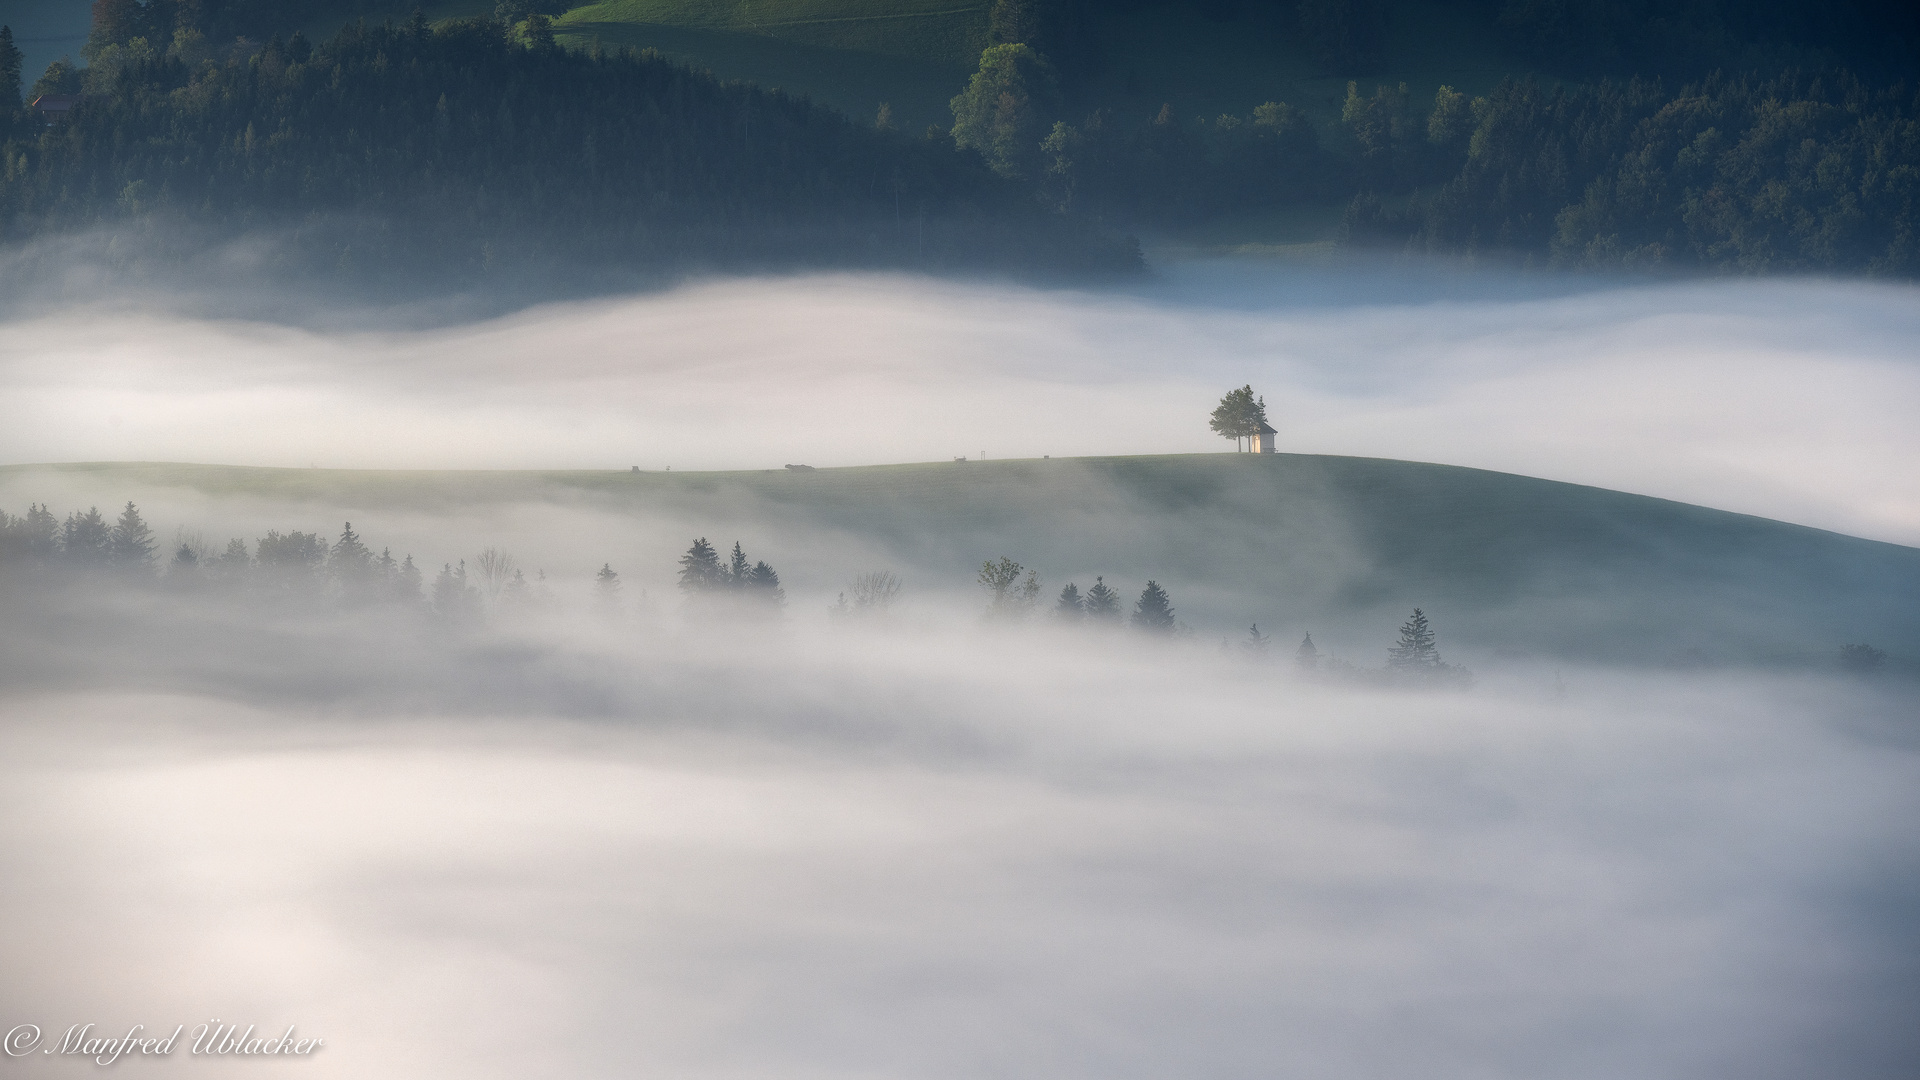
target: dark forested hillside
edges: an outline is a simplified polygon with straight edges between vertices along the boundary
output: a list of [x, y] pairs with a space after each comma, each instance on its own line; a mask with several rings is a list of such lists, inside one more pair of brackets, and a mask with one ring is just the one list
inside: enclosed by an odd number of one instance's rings
[[355, 274], [431, 269], [475, 273], [500, 264], [674, 268], [809, 263], [1125, 267], [1137, 261], [1130, 245], [1038, 208], [1026, 194], [946, 144], [891, 135], [783, 94], [716, 80], [654, 56], [566, 51], [540, 33], [511, 35], [484, 18], [431, 27], [418, 18], [407, 25], [353, 26], [317, 49], [298, 36], [259, 47], [212, 47], [204, 35], [177, 29], [171, 45], [97, 39], [83, 80], [87, 94], [68, 119], [49, 125], [18, 107], [8, 107], [0, 184], [0, 235], [10, 240], [110, 223], [179, 221], [224, 235], [248, 229], [279, 229], [297, 266], [325, 265]]
[[[812, 264], [1113, 268], [1138, 261], [1126, 234], [1203, 234], [1230, 241], [1333, 238], [1399, 250], [1485, 254], [1564, 266], [1743, 272], [1919, 273], [1920, 15], [1886, 0], [1212, 0], [1006, 0], [897, 18], [867, 0], [782, 0], [775, 7], [815, 30], [779, 68], [784, 77], [891, 57], [860, 76], [883, 103], [886, 77], [916, 56], [941, 124], [900, 134], [888, 106], [850, 117], [793, 94], [720, 81], [655, 54], [602, 50], [599, 35], [627, 26], [700, 26], [705, 41], [756, 39], [746, 56], [781, 47], [741, 0], [436, 2], [433, 12], [494, 10], [496, 18], [358, 24], [316, 49], [290, 28], [400, 10], [403, 0], [99, 0], [83, 69], [57, 63], [27, 93], [86, 93], [70, 119], [48, 128], [0, 87], [0, 241], [134, 223], [149, 244], [191, 225], [199, 237], [272, 229], [294, 267], [478, 274], [495, 267], [664, 269]], [[933, 48], [900, 27], [932, 16], [979, 18], [974, 29]], [[987, 43], [971, 80], [954, 68], [961, 40]], [[1177, 87], [1207, 80], [1206, 65], [1243, 69], [1197, 96]]]

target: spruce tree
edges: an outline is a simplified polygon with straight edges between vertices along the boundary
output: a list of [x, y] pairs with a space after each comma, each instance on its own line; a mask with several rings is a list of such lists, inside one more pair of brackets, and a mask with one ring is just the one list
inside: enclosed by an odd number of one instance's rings
[[442, 569], [433, 586], [432, 604], [435, 614], [449, 621], [464, 621], [473, 617], [478, 612], [479, 602], [478, 590], [470, 584], [465, 562], [461, 560], [456, 566], [444, 564]]
[[10, 26], [0, 26], [0, 115], [18, 109], [21, 103], [23, 55], [16, 45]]
[[596, 602], [603, 607], [610, 608], [616, 605], [622, 586], [617, 572], [612, 570], [610, 563], [603, 563], [603, 567], [595, 574], [595, 592]]
[[1312, 672], [1317, 671], [1320, 663], [1320, 655], [1308, 631], [1304, 637], [1295, 654], [1295, 664], [1298, 669], [1304, 672]]
[[1103, 577], [1097, 577], [1095, 585], [1087, 590], [1083, 604], [1086, 619], [1090, 622], [1109, 624], [1118, 623], [1122, 616], [1119, 594], [1105, 585]]
[[531, 589], [520, 570], [515, 569], [513, 576], [501, 590], [500, 599], [505, 606], [518, 608], [528, 605], [532, 599]]
[[207, 560], [206, 569], [211, 579], [223, 586], [238, 589], [248, 584], [252, 576], [253, 562], [245, 540], [231, 539], [221, 554]]
[[678, 586], [684, 593], [699, 594], [710, 592], [724, 585], [727, 571], [722, 567], [717, 554], [705, 537], [697, 538], [679, 561]]
[[1168, 594], [1155, 581], [1149, 580], [1138, 601], [1131, 620], [1132, 626], [1136, 629], [1155, 634], [1171, 634], [1175, 626], [1174, 613]]
[[758, 604], [776, 608], [784, 604], [785, 594], [778, 575], [768, 563], [760, 560], [746, 573], [743, 588], [747, 597]]
[[422, 599], [423, 574], [408, 554], [403, 558], [394, 582], [392, 597], [396, 602], [416, 604]]
[[153, 562], [155, 543], [152, 533], [133, 503], [129, 500], [110, 533], [110, 561], [117, 567], [127, 571], [140, 572], [150, 570]]
[[105, 565], [110, 559], [111, 528], [96, 508], [90, 508], [85, 515], [70, 513], [62, 525], [61, 547], [64, 560], [71, 565], [90, 568]]
[[378, 575], [372, 554], [352, 528], [350, 522], [346, 522], [339, 538], [328, 553], [327, 572], [340, 590], [342, 598], [350, 602], [372, 599], [382, 578]]
[[1270, 644], [1270, 636], [1262, 634], [1259, 630], [1257, 623], [1253, 623], [1250, 628], [1249, 634], [1246, 640], [1242, 643], [1242, 647], [1249, 656], [1257, 660], [1265, 658]]
[[1080, 622], [1085, 618], [1082, 597], [1076, 584], [1069, 583], [1062, 590], [1056, 603], [1054, 611], [1055, 617], [1064, 622]]
[[167, 579], [170, 584], [183, 585], [198, 579], [199, 563], [199, 555], [189, 543], [181, 542], [168, 566]]
[[1390, 669], [1411, 674], [1432, 674], [1443, 668], [1435, 643], [1435, 636], [1423, 611], [1415, 608], [1409, 620], [1401, 627], [1399, 643], [1389, 649], [1388, 665]]
[[725, 581], [728, 586], [738, 589], [747, 587], [752, 572], [752, 568], [740, 542], [736, 541], [733, 546], [728, 565], [724, 572]]

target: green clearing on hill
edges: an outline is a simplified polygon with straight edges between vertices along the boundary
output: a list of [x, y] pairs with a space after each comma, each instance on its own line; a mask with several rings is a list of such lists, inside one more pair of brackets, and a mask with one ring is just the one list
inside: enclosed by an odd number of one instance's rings
[[[18, 466], [0, 469], [0, 498], [65, 503], [58, 491], [201, 505], [294, 507], [302, 519], [259, 524], [334, 532], [347, 518], [378, 544], [382, 521], [430, 516], [469, 520], [517, 507], [584, 509], [667, 536], [677, 527], [725, 542], [744, 535], [757, 556], [774, 561], [798, 603], [812, 604], [879, 559], [921, 593], [967, 593], [982, 560], [1007, 555], [1038, 571], [1048, 599], [1070, 579], [1085, 587], [1100, 573], [1131, 597], [1150, 576], [1170, 588], [1180, 617], [1204, 636], [1241, 636], [1253, 620], [1289, 648], [1303, 631], [1358, 663], [1378, 663], [1372, 650], [1416, 604], [1433, 616], [1447, 645], [1472, 662], [1505, 656], [1621, 662], [1829, 664], [1842, 643], [1872, 643], [1909, 666], [1920, 653], [1920, 550], [1616, 491], [1457, 467], [1363, 458], [1226, 454], [895, 465], [796, 472], [411, 472], [271, 469], [169, 464]], [[630, 581], [668, 590], [676, 549], [627, 548], [592, 557], [613, 560]], [[492, 541], [475, 537], [450, 540], [446, 551], [416, 553], [437, 562]], [[575, 577], [592, 568], [547, 565]]]

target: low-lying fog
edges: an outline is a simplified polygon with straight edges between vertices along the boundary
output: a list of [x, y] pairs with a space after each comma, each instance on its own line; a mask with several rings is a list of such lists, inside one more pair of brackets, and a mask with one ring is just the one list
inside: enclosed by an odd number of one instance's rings
[[1137, 289], [1092, 292], [878, 275], [717, 281], [644, 296], [534, 307], [506, 317], [427, 329], [381, 329], [391, 314], [312, 308], [273, 322], [182, 316], [163, 298], [17, 310], [0, 337], [0, 461], [163, 460], [306, 467], [719, 469], [944, 460], [961, 454], [995, 458], [1221, 451], [1204, 420], [1224, 389], [1251, 382], [1265, 397], [1284, 449], [1467, 465], [1635, 491], [1910, 544], [1920, 542], [1920, 433], [1910, 421], [1920, 410], [1920, 290], [1911, 285], [1799, 280], [1573, 287], [1494, 271], [1391, 270], [1350, 263], [1277, 265], [1219, 260], [1172, 264]]
[[[1292, 627], [1261, 659], [1206, 625], [1190, 638], [981, 620], [982, 599], [935, 541], [830, 529], [743, 537], [790, 576], [786, 613], [735, 624], [692, 617], [671, 583], [673, 560], [699, 525], [684, 513], [501, 499], [408, 506], [353, 496], [368, 542], [417, 552], [428, 574], [493, 542], [556, 565], [552, 600], [463, 627], [385, 608], [278, 607], [182, 584], [62, 586], [56, 573], [0, 572], [0, 1019], [43, 1032], [0, 1073], [99, 1074], [89, 1059], [42, 1053], [74, 1025], [189, 1032], [169, 1059], [113, 1064], [138, 1076], [839, 1078], [1402, 1078], [1424, 1080], [1905, 1080], [1920, 1058], [1920, 740], [1910, 679], [1818, 669], [1639, 670], [1518, 660], [1478, 665], [1471, 689], [1414, 690], [1300, 673]], [[1784, 281], [1551, 290], [1532, 280], [1191, 263], [1127, 293], [845, 276], [708, 283], [658, 295], [536, 308], [484, 323], [400, 330], [333, 311], [285, 324], [179, 315], [163, 303], [44, 309], [0, 327], [0, 461], [183, 460], [301, 466], [692, 469], [1223, 450], [1203, 421], [1226, 387], [1253, 382], [1293, 450], [1445, 461], [1623, 488], [1911, 543], [1920, 539], [1914, 287]], [[130, 473], [13, 472], [0, 485], [0, 510], [142, 501], [163, 548], [319, 527], [350, 503], [250, 487], [119, 487]], [[270, 1065], [190, 1055], [193, 1027], [213, 1020], [324, 1038], [319, 1053]], [[907, 588], [889, 619], [828, 620], [834, 568], [900, 571]], [[1260, 545], [1180, 576], [1174, 604], [1203, 597], [1226, 618]], [[1337, 650], [1377, 669], [1403, 607]], [[629, 556], [617, 605], [591, 602], [586, 572]], [[1324, 568], [1342, 558], [1332, 533], [1290, 554]], [[1436, 611], [1445, 655], [1473, 647]], [[1567, 609], [1612, 603], [1602, 580]]]
[[[378, 618], [268, 622], [247, 633], [151, 615], [50, 628], [98, 663], [92, 691], [57, 673], [0, 703], [0, 836], [9, 864], [0, 903], [9, 962], [0, 1008], [13, 1024], [166, 1027], [218, 1018], [324, 1037], [325, 1051], [297, 1068], [314, 1077], [886, 1076], [1700, 1078], [1907, 1077], [1920, 1057], [1916, 885], [1920, 880], [1920, 752], [1909, 699], [1860, 679], [1539, 671], [1490, 678], [1467, 694], [1372, 691], [1300, 680], [1284, 656], [1264, 665], [1189, 644], [909, 621], [876, 630], [702, 629], [667, 616], [566, 611], [551, 622], [463, 636], [389, 637]], [[153, 1075], [226, 1076], [236, 1064], [179, 1054]]]

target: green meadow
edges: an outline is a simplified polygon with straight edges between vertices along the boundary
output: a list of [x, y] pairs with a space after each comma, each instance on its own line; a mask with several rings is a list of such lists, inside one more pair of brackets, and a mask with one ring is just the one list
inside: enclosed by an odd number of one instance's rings
[[[294, 518], [260, 525], [334, 532], [347, 517], [377, 543], [382, 520], [421, 515], [474, 520], [514, 507], [585, 513], [636, 536], [705, 533], [723, 545], [744, 536], [753, 555], [773, 560], [798, 603], [812, 604], [863, 570], [896, 569], [917, 592], [965, 595], [982, 560], [1007, 555], [1036, 570], [1049, 597], [1070, 579], [1085, 588], [1100, 573], [1132, 596], [1150, 576], [1170, 588], [1181, 616], [1202, 637], [1240, 636], [1254, 620], [1289, 647], [1304, 631], [1363, 662], [1413, 606], [1427, 610], [1450, 645], [1472, 660], [1541, 658], [1661, 665], [1771, 664], [1828, 666], [1842, 643], [1872, 643], [1905, 665], [1920, 654], [1920, 550], [1622, 492], [1473, 469], [1368, 458], [1215, 454], [887, 465], [810, 471], [670, 472], [581, 471], [407, 472], [147, 464], [16, 466], [0, 470], [0, 489], [11, 503], [73, 486], [126, 498], [276, 506]], [[636, 580], [668, 581], [678, 546], [644, 551], [622, 541], [603, 554]], [[433, 561], [477, 551], [487, 538], [450, 537]], [[578, 577], [595, 567], [548, 567]]]

